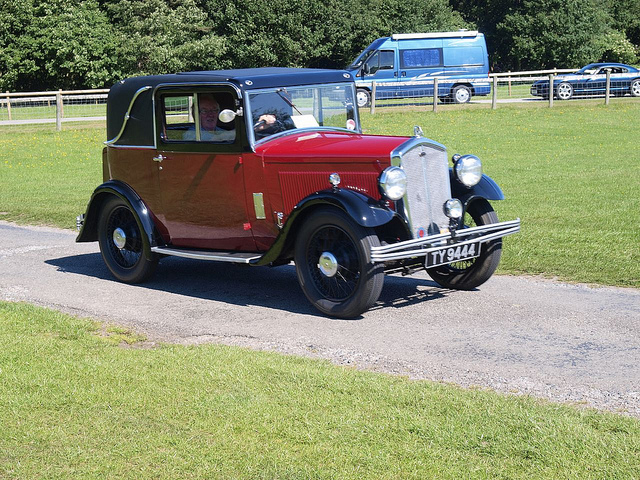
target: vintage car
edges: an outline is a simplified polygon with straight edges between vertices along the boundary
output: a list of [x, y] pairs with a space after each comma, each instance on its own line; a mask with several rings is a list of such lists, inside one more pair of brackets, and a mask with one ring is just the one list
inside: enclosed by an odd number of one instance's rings
[[[636, 97], [640, 97], [640, 70], [628, 65], [617, 63], [592, 63], [573, 73], [560, 75], [554, 78], [553, 85], [554, 98], [561, 100], [568, 100], [574, 97], [581, 97], [605, 95], [606, 87], [606, 77], [608, 71], [610, 75], [610, 89], [611, 95], [618, 96], [630, 95]], [[549, 79], [535, 81], [530, 88], [531, 95], [549, 99]]]
[[411, 137], [363, 135], [360, 127], [353, 76], [345, 71], [310, 69], [267, 68], [183, 73], [125, 79], [111, 88], [107, 104], [107, 141], [103, 153], [103, 183], [94, 190], [85, 214], [78, 216], [78, 242], [98, 241], [104, 261], [116, 279], [134, 284], [150, 278], [161, 258], [168, 256], [276, 267], [294, 261], [300, 286], [312, 305], [327, 315], [346, 318], [358, 316], [378, 301], [385, 272], [408, 274], [424, 268], [438, 284], [455, 289], [473, 289], [491, 277], [501, 257], [502, 237], [519, 231], [519, 219], [500, 223], [489, 201], [505, 198], [494, 181], [482, 173], [481, 161], [473, 155], [453, 155], [450, 168], [445, 147], [422, 136], [419, 127]]

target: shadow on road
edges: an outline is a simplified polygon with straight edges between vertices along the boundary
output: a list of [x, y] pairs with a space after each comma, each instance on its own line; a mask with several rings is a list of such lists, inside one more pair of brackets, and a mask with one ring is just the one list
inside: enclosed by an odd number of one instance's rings
[[[277, 309], [293, 313], [322, 316], [308, 301], [299, 286], [294, 265], [281, 266], [276, 268], [258, 267], [218, 262], [195, 261], [174, 257], [169, 257], [161, 260], [155, 275], [150, 281], [137, 285], [139, 287], [202, 299], [223, 302], [243, 306], [251, 305]], [[446, 296], [449, 291], [438, 286], [435, 282], [413, 277], [386, 276], [382, 293], [378, 301], [371, 310], [377, 310], [383, 308], [402, 308]], [[78, 274], [123, 285], [115, 280], [106, 267], [99, 253], [92, 253], [47, 260], [45, 263], [56, 267], [59, 272]]]

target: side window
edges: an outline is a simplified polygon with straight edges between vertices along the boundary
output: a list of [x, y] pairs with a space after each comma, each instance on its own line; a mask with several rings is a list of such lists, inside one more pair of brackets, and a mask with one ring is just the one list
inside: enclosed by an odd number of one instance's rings
[[230, 93], [204, 92], [184, 94], [166, 94], [162, 96], [163, 140], [170, 143], [180, 142], [234, 143], [236, 136], [235, 123], [225, 124], [219, 120], [219, 114], [222, 109], [233, 108], [233, 99]]
[[433, 48], [429, 49], [416, 49], [400, 50], [400, 68], [414, 68], [435, 67], [443, 65], [442, 58], [442, 48]]
[[378, 70], [395, 69], [394, 60], [394, 50], [383, 50], [377, 52], [366, 62], [369, 68], [369, 75], [374, 75]]

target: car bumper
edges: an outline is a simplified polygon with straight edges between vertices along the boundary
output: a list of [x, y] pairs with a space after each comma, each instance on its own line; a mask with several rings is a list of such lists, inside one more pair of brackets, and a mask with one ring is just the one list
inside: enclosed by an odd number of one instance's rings
[[452, 248], [477, 243], [485, 243], [520, 231], [520, 219], [502, 222], [463, 229], [448, 233], [444, 233], [371, 248], [371, 261], [376, 262], [382, 262], [426, 256], [433, 252], [447, 248]]

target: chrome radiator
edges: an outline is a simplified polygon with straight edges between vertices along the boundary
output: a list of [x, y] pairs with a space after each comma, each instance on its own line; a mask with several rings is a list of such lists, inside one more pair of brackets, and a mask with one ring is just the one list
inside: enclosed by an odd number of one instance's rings
[[449, 219], [444, 212], [444, 204], [451, 196], [448, 159], [445, 147], [437, 143], [421, 137], [414, 137], [404, 143], [391, 153], [391, 163], [395, 166], [401, 166], [407, 175], [407, 192], [401, 201], [397, 202], [398, 212], [404, 215], [408, 221], [414, 238], [420, 238], [430, 235], [438, 234], [449, 227]]

